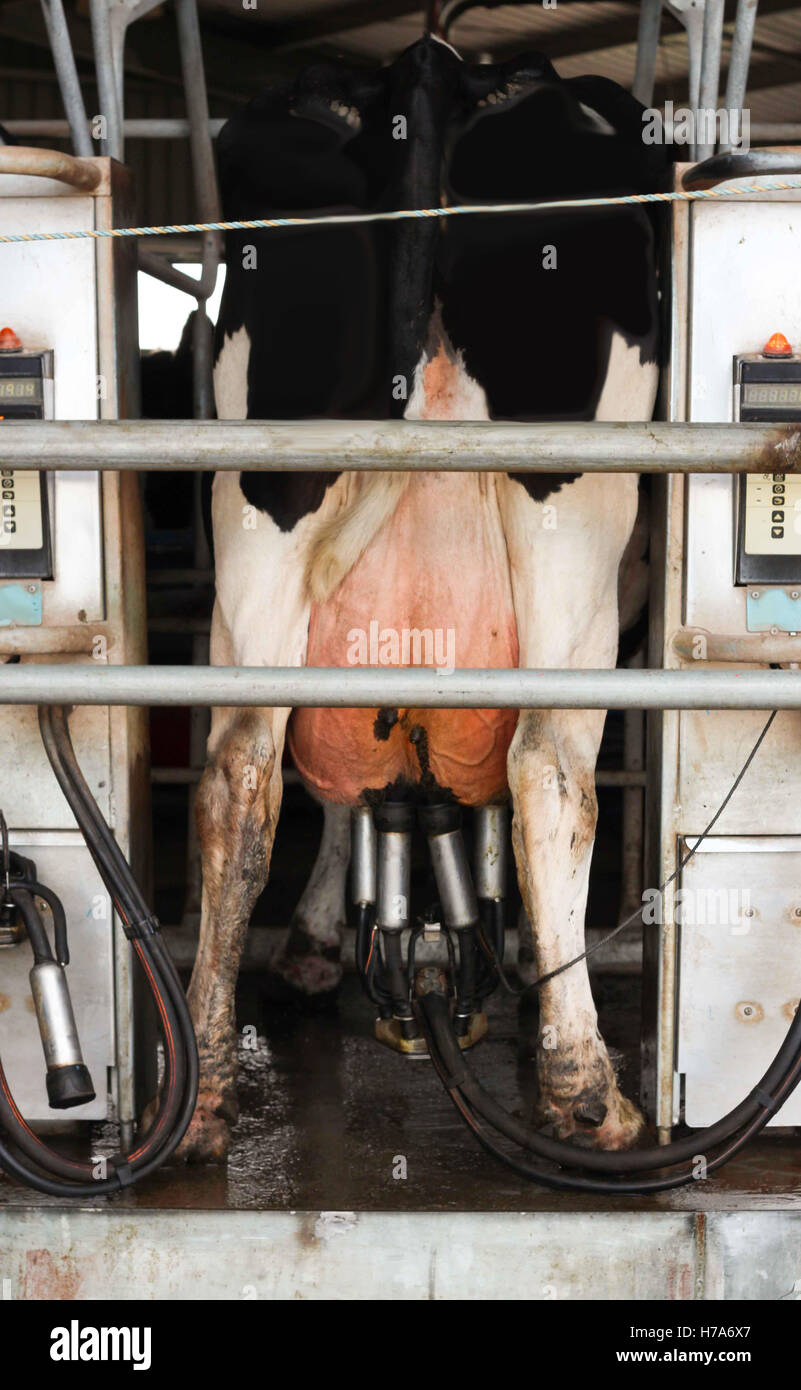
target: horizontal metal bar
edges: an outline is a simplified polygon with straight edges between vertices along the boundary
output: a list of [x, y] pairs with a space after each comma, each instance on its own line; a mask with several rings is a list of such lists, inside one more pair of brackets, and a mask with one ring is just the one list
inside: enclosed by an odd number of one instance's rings
[[[771, 634], [765, 633], [732, 634], [714, 633], [698, 628], [681, 628], [674, 633], [670, 644], [678, 656], [691, 661], [750, 663], [764, 664], [801, 662], [801, 635], [792, 636], [789, 632]], [[801, 602], [799, 602], [799, 631], [801, 634]]]
[[65, 704], [272, 707], [300, 706], [438, 708], [739, 708], [743, 709], [801, 708], [801, 671], [716, 670], [710, 671], [643, 670], [463, 669], [445, 675], [429, 668], [246, 667], [47, 665], [21, 663], [0, 667], [0, 704]]
[[309, 420], [297, 421], [31, 421], [7, 421], [0, 426], [0, 461], [13, 468], [60, 470], [132, 469], [337, 471], [341, 470], [569, 472], [801, 472], [801, 427], [787, 425], [636, 422], [614, 423], [557, 423]]
[[[185, 118], [128, 118], [123, 121], [123, 133], [126, 138], [173, 139], [188, 138], [190, 134], [190, 122]], [[11, 134], [55, 138], [70, 138], [70, 130], [68, 122], [62, 119], [6, 119], [2, 123]], [[209, 118], [209, 133], [215, 139], [228, 117]], [[87, 128], [91, 131], [91, 123], [87, 122]]]
[[[595, 778], [596, 787], [609, 788], [645, 787], [647, 783], [646, 771], [626, 770], [621, 769], [605, 770], [596, 769]], [[191, 785], [199, 782], [203, 774], [203, 768], [153, 766], [150, 775], [152, 783], [162, 785]], [[284, 787], [300, 784], [300, 776], [294, 768], [283, 768], [282, 773], [282, 783]]]
[[[190, 133], [190, 122], [185, 118], [127, 118], [122, 122], [125, 139], [175, 139], [188, 138]], [[55, 118], [43, 119], [9, 118], [2, 121], [3, 126], [13, 135], [48, 138], [70, 138], [70, 129], [67, 120]], [[801, 124], [793, 122], [750, 122], [750, 141], [771, 141], [793, 143], [801, 142]], [[209, 130], [211, 137], [215, 140], [228, 117], [209, 118]], [[671, 125], [665, 122], [666, 137], [668, 141]]]
[[801, 123], [793, 122], [751, 122], [750, 133], [751, 142], [758, 141], [793, 144], [801, 143]]

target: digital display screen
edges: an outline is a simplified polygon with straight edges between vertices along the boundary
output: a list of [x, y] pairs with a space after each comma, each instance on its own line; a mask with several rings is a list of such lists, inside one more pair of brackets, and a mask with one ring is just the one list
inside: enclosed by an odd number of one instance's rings
[[742, 402], [743, 406], [780, 409], [784, 408], [801, 409], [801, 381], [793, 382], [771, 383], [767, 382], [757, 383], [747, 383], [742, 386]]
[[13, 378], [0, 378], [0, 405], [9, 402], [41, 402], [43, 398], [42, 391], [42, 381], [38, 378], [15, 377]]

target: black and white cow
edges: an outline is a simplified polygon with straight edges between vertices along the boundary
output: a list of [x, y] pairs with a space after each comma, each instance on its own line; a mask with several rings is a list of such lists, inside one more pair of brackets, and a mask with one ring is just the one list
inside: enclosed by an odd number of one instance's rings
[[[658, 323], [654, 239], [650, 218], [639, 207], [588, 212], [495, 215], [229, 234], [215, 376], [218, 415], [224, 419], [325, 417], [478, 420], [650, 419], [656, 393]], [[612, 667], [618, 644], [617, 571], [638, 511], [636, 475], [583, 475], [571, 474], [220, 473], [213, 484], [217, 588], [211, 638], [212, 662], [229, 665], [348, 665], [359, 632], [454, 631], [457, 667]], [[327, 807], [326, 839], [282, 964], [288, 976], [311, 991], [331, 982], [346, 862], [348, 808], [369, 797], [416, 795], [477, 806], [511, 795], [518, 880], [534, 934], [537, 967], [545, 973], [581, 951], [596, 811], [594, 768], [605, 716], [595, 711], [510, 711], [217, 709], [197, 805], [204, 878], [201, 939], [189, 994], [203, 1066], [199, 1103], [183, 1152], [198, 1159], [223, 1157], [235, 1112], [234, 988], [248, 919], [266, 880], [281, 798], [281, 762], [286, 737], [305, 782]], [[225, 214], [232, 218], [566, 198], [652, 189], [662, 177], [661, 153], [641, 141], [641, 107], [614, 83], [589, 77], [562, 81], [540, 54], [496, 65], [468, 65], [445, 43], [426, 37], [377, 72], [322, 65], [275, 85], [224, 128], [219, 146]], [[541, 995], [540, 1113], [558, 1132], [609, 1148], [632, 1144], [642, 1125], [635, 1107], [620, 1094], [598, 1026], [586, 968], [582, 964], [552, 981]]]

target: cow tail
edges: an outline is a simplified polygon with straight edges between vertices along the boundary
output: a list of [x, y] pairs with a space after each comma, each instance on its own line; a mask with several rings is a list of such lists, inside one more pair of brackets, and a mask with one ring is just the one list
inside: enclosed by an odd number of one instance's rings
[[358, 491], [352, 503], [339, 514], [322, 524], [311, 546], [306, 572], [307, 586], [313, 600], [319, 603], [326, 601], [361, 557], [374, 537], [393, 514], [412, 476], [404, 472], [364, 472], [360, 477]]

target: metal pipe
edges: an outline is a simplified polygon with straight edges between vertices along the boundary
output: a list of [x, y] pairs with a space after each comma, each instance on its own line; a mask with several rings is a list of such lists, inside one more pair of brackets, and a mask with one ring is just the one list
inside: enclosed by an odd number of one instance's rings
[[[152, 783], [171, 785], [189, 785], [199, 783], [203, 769], [194, 767], [184, 767], [176, 768], [159, 766], [151, 768], [150, 779]], [[595, 770], [595, 783], [597, 787], [608, 788], [616, 788], [633, 786], [642, 787], [646, 785], [646, 772], [634, 772], [623, 770]], [[283, 787], [301, 785], [300, 776], [294, 768], [283, 768], [281, 776]]]
[[617, 770], [596, 770], [595, 777], [596, 787], [611, 788], [646, 787], [646, 775], [644, 771], [640, 772], [625, 769]]
[[377, 833], [371, 808], [367, 807], [357, 807], [351, 813], [351, 901], [357, 905], [375, 904], [377, 891]]
[[41, 0], [41, 6], [57, 76], [63, 105], [67, 118], [68, 131], [72, 140], [74, 153], [79, 156], [92, 156], [95, 152], [90, 133], [69, 31], [63, 7], [62, 0]]
[[683, 4], [675, 0], [665, 0], [665, 8], [683, 25], [687, 37], [688, 59], [688, 83], [689, 105], [692, 110], [698, 109], [701, 75], [701, 62], [703, 47], [704, 19], [704, 3], [696, 4], [694, 0], [683, 0]]
[[[724, 0], [705, 0], [699, 100], [696, 116], [696, 134], [700, 121], [715, 120], [714, 114], [717, 109], [720, 73], [722, 34], [724, 14]], [[714, 154], [716, 140], [698, 140], [693, 149], [693, 158], [700, 161]]]
[[[621, 853], [621, 887], [619, 920], [623, 921], [642, 905], [644, 854], [644, 796], [642, 786], [637, 783], [624, 787], [622, 798]], [[628, 772], [644, 773], [645, 717], [643, 711], [638, 709], [627, 709], [623, 717], [623, 745], [624, 767]], [[641, 646], [627, 664], [630, 669], [642, 669], [644, 665], [644, 654]], [[632, 923], [632, 934], [636, 935], [640, 928]]]
[[147, 251], [140, 245], [138, 252], [139, 269], [156, 279], [198, 299], [205, 299], [200, 281], [175, 268], [163, 256]]
[[474, 815], [474, 839], [475, 891], [478, 898], [497, 900], [506, 896], [508, 845], [508, 814], [507, 805], [498, 803], [477, 808]]
[[220, 207], [213, 149], [209, 132], [208, 101], [196, 0], [175, 0], [175, 4], [181, 63], [186, 101], [194, 180], [200, 220], [211, 221], [220, 219]]
[[801, 472], [801, 427], [747, 423], [580, 422], [556, 423], [307, 420], [301, 421], [6, 421], [0, 439], [0, 457], [7, 466], [20, 469], [97, 470], [99, 462], [105, 469], [150, 471], [163, 469], [340, 471], [344, 470], [548, 472], [668, 473]]
[[[189, 122], [184, 118], [125, 118], [122, 123], [123, 133], [126, 139], [177, 139], [188, 138], [190, 131]], [[3, 125], [10, 134], [44, 138], [68, 139], [72, 135], [68, 121], [56, 118], [48, 119], [13, 119], [3, 119]], [[801, 142], [801, 124], [794, 122], [752, 122], [750, 126], [751, 143], [763, 142], [796, 143]], [[209, 130], [212, 140], [216, 138], [228, 118], [209, 118]], [[667, 140], [671, 126], [665, 122], [665, 136]]]
[[801, 124], [790, 122], [752, 122], [750, 127], [751, 143], [760, 142], [770, 142], [792, 144], [801, 143]]
[[336, 668], [145, 666], [115, 666], [22, 663], [0, 666], [0, 704], [59, 704], [272, 707], [328, 706], [343, 708], [399, 707], [456, 708], [561, 708], [748, 709], [801, 708], [801, 672], [793, 670], [657, 670], [464, 669], [443, 676], [431, 668]]
[[411, 831], [382, 831], [378, 834], [377, 867], [377, 901], [376, 924], [381, 931], [387, 933], [399, 932], [408, 926], [411, 886]]
[[[734, 29], [729, 59], [725, 103], [728, 112], [735, 110], [742, 111], [745, 102], [752, 45], [758, 5], [758, 0], [738, 0]], [[728, 144], [724, 147], [728, 149], [732, 146]]]
[[[193, 383], [193, 413], [196, 420], [211, 420], [215, 413], [215, 402], [212, 370], [213, 364], [213, 326], [205, 310], [205, 302], [208, 291], [208, 248], [204, 246], [204, 262], [199, 283], [202, 291], [192, 321]], [[213, 279], [216, 284], [217, 261], [215, 256], [213, 263]]]
[[101, 142], [101, 152], [120, 160], [123, 156], [122, 116], [118, 94], [117, 77], [115, 72], [113, 39], [107, 0], [90, 0], [90, 15], [98, 90], [102, 115], [106, 118], [107, 138]]
[[[190, 121], [185, 118], [125, 118], [121, 124], [125, 138], [150, 139], [176, 139], [187, 138], [190, 134]], [[3, 125], [11, 134], [61, 138], [69, 138], [72, 132], [70, 122], [60, 119], [3, 119]], [[216, 138], [228, 117], [209, 118], [208, 126], [211, 139]], [[90, 149], [81, 152], [91, 154], [96, 153], [90, 143]], [[88, 131], [90, 122], [84, 117]]]
[[662, 4], [662, 0], [641, 0], [639, 18], [635, 70], [631, 94], [646, 107], [650, 107], [653, 100], [656, 60], [660, 34]]
[[429, 835], [428, 842], [439, 899], [446, 926], [456, 930], [460, 930], [475, 926], [479, 918], [479, 911], [475, 888], [472, 881], [461, 829], [456, 829], [445, 833]]
[[0, 148], [0, 174], [26, 175], [55, 179], [79, 190], [89, 192], [98, 187], [102, 176], [99, 161], [44, 148], [2, 144]]
[[[670, 644], [673, 650], [685, 660], [695, 662], [723, 662], [768, 664], [773, 663], [801, 663], [801, 637], [786, 633], [768, 634], [764, 633], [734, 634], [712, 633], [704, 629], [692, 628], [681, 628], [673, 634]], [[801, 632], [801, 603], [799, 603], [799, 632]]]
[[[176, 0], [176, 15], [180, 56], [187, 109], [195, 201], [201, 223], [220, 220], [220, 203], [214, 155], [210, 132], [207, 92], [196, 0]], [[204, 299], [215, 289], [222, 237], [216, 232], [207, 232], [202, 235], [203, 256], [200, 282]], [[210, 382], [211, 374], [210, 354], [204, 354], [195, 372], [206, 371]]]

